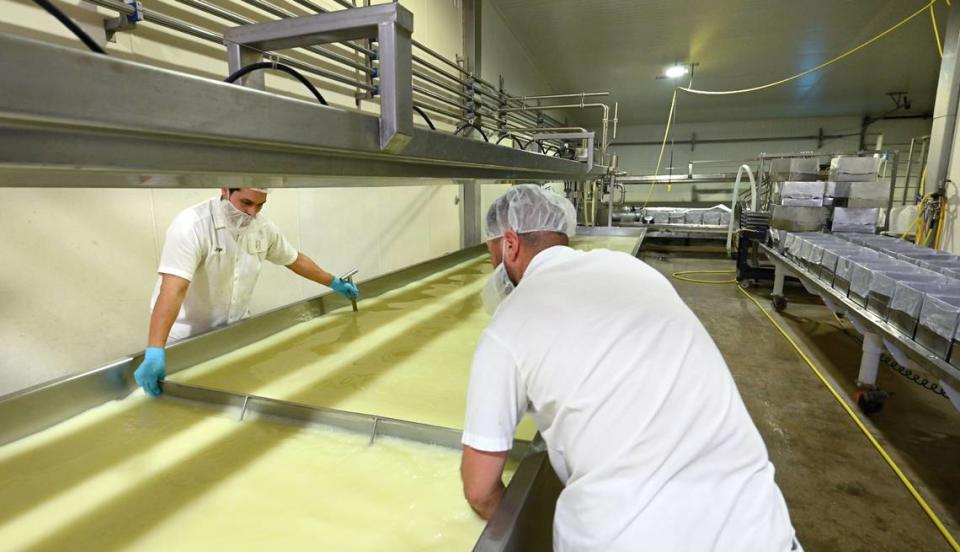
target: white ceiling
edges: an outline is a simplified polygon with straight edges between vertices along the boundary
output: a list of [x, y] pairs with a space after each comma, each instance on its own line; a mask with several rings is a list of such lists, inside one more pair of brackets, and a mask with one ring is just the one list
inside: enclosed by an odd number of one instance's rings
[[[619, 101], [621, 124], [663, 123], [665, 119], [673, 86], [682, 82], [656, 79], [666, 66], [678, 61], [696, 63], [694, 89], [724, 90], [748, 87], [775, 81], [813, 67], [873, 37], [926, 4], [927, 0], [490, 0], [522, 43], [556, 92], [611, 91], [609, 102]], [[678, 100], [678, 120], [688, 122], [841, 115], [881, 115], [895, 106], [885, 92], [907, 91], [912, 102], [911, 115], [932, 111], [939, 64], [929, 16], [925, 12], [879, 41], [828, 68], [774, 89], [734, 96], [710, 97], [685, 95]], [[946, 23], [946, 6], [941, 1], [936, 7], [942, 36]]]

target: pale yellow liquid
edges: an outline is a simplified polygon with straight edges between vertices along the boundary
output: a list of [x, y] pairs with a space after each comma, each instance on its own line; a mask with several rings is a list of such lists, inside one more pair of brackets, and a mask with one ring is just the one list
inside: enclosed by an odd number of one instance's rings
[[[0, 550], [418, 550], [470, 550], [482, 530], [483, 522], [472, 512], [460, 493], [459, 451], [382, 438], [369, 447], [367, 436], [232, 419], [180, 403], [146, 399], [139, 390], [126, 400], [109, 403], [0, 449]], [[179, 374], [176, 379], [227, 389], [460, 428], [470, 361], [475, 343], [488, 319], [476, 297], [491, 268], [482, 257], [381, 297], [361, 302], [361, 312], [340, 311], [300, 325], [270, 339]], [[632, 250], [634, 238], [577, 240], [580, 248], [606, 247]], [[532, 436], [532, 424], [520, 433]]]
[[470, 550], [483, 529], [483, 521], [472, 512], [460, 493], [459, 451], [382, 437], [369, 447], [369, 436], [329, 430], [307, 429], [259, 421], [239, 422], [208, 410], [163, 400], [151, 400], [138, 395], [91, 410], [50, 429], [0, 448], [0, 549], [70, 551], [131, 549], [140, 550], [424, 550]]
[[[489, 321], [478, 296], [492, 269], [485, 255], [378, 297], [360, 301], [357, 314], [348, 307], [298, 325], [256, 343], [169, 377], [174, 381], [313, 405], [384, 416], [453, 428], [462, 428], [471, 360], [478, 339]], [[625, 237], [576, 237], [571, 245], [580, 250], [603, 248], [631, 253], [638, 239]], [[528, 417], [518, 428], [517, 438], [531, 439], [537, 430]]]

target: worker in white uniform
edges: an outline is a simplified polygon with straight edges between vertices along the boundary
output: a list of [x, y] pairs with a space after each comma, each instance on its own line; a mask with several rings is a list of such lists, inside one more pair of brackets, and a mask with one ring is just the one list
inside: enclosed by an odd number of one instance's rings
[[159, 382], [164, 379], [166, 371], [164, 348], [168, 340], [175, 341], [236, 322], [249, 315], [249, 303], [264, 260], [285, 266], [298, 275], [331, 288], [344, 297], [356, 299], [359, 295], [355, 284], [334, 277], [289, 243], [273, 222], [259, 214], [267, 200], [269, 190], [262, 188], [223, 188], [220, 195], [184, 210], [176, 216], [167, 231], [158, 271], [159, 276], [153, 296], [148, 342], [143, 361], [135, 371], [135, 381], [150, 395], [160, 395]]
[[495, 271], [483, 293], [484, 304], [493, 315], [476, 348], [470, 375], [461, 469], [465, 497], [478, 514], [488, 520], [503, 496], [502, 470], [519, 420], [529, 409], [547, 446], [551, 465], [565, 486], [557, 501], [553, 531], [555, 550], [596, 551], [687, 551], [774, 552], [798, 550], [788, 512], [763, 442], [746, 409], [721, 354], [702, 325], [660, 273], [628, 254], [601, 249], [583, 253], [568, 247], [575, 230], [575, 211], [568, 200], [532, 185], [516, 186], [492, 205], [487, 216], [487, 243]]

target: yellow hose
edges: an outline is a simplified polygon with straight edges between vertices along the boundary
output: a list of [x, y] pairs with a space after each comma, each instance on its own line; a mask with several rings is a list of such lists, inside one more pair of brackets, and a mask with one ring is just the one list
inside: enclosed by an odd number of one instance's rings
[[940, 211], [939, 211], [937, 228], [935, 236], [934, 247], [935, 249], [939, 249], [941, 245], [943, 232], [946, 225], [945, 221], [948, 214], [948, 200], [945, 195], [941, 197]]
[[[658, 156], [654, 177], [659, 176], [659, 174], [667, 140], [671, 129], [676, 104], [677, 94], [677, 89], [675, 88], [672, 96], [671, 105], [661, 146]], [[656, 185], [656, 179], [650, 184], [647, 195], [643, 204], [643, 208], [646, 208], [652, 195], [653, 190]]]
[[[840, 54], [829, 60], [814, 67], [788, 77], [766, 84], [743, 89], [720, 91], [708, 91], [679, 86], [674, 88], [670, 109], [655, 172], [655, 176], [658, 176], [667, 141], [672, 124], [676, 105], [677, 91], [681, 90], [688, 93], [702, 95], [728, 95], [746, 93], [772, 88], [792, 81], [821, 70], [855, 53], [879, 40], [898, 29], [928, 9], [932, 18], [934, 17], [932, 7], [939, 0], [931, 0], [926, 4], [891, 27], [849, 50]], [[643, 205], [646, 207], [650, 199], [653, 189], [656, 185], [655, 181], [650, 184], [646, 200]], [[939, 34], [937, 34], [938, 42], [939, 46]], [[935, 25], [934, 30], [938, 33]]]
[[943, 49], [935, 15], [933, 4], [931, 3], [929, 6], [929, 11], [934, 37], [936, 42], [937, 50], [941, 59], [942, 59], [943, 55]]
[[812, 361], [786, 332], [783, 328], [754, 297], [741, 288], [737, 288], [756, 305], [768, 320], [789, 343], [850, 417], [896, 475], [933, 523], [954, 552], [960, 552], [960, 546], [941, 520], [891, 457], [853, 410], [836, 390]]
[[674, 272], [671, 276], [675, 279], [691, 283], [703, 284], [720, 285], [734, 284], [738, 281], [736, 279], [720, 280], [706, 280], [686, 277], [689, 275], [700, 274], [735, 274], [736, 270], [696, 270], [692, 271], [686, 271]]
[[694, 89], [686, 87], [678, 87], [679, 89], [689, 93], [704, 95], [730, 95], [757, 91], [781, 85], [821, 70], [851, 55], [888, 35], [933, 6], [938, 0], [932, 0], [891, 27], [853, 48], [821, 64], [791, 76], [766, 84], [743, 89], [722, 91], [711, 91]]
[[[738, 286], [738, 290], [758, 307], [761, 312], [780, 334], [793, 348], [849, 416], [891, 469], [935, 526], [951, 548], [956, 552], [960, 552], [960, 545], [909, 479], [853, 410], [808, 356], [761, 304], [756, 298]], [[711, 271], [682, 271], [673, 273], [672, 278], [693, 283], [714, 284], [724, 284], [735, 283], [735, 280], [724, 281], [702, 280], [683, 277], [692, 274], [725, 274], [736, 273], [732, 270], [715, 270]]]

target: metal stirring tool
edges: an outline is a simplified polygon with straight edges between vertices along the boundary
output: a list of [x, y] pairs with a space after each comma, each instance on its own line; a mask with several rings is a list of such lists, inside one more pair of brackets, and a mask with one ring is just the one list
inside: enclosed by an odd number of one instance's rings
[[[349, 282], [352, 284], [354, 283], [353, 278], [358, 272], [360, 269], [354, 268], [338, 278], [342, 279], [341, 280]], [[352, 306], [352, 310], [358, 313], [357, 300], [356, 296], [351, 296], [350, 298]]]

